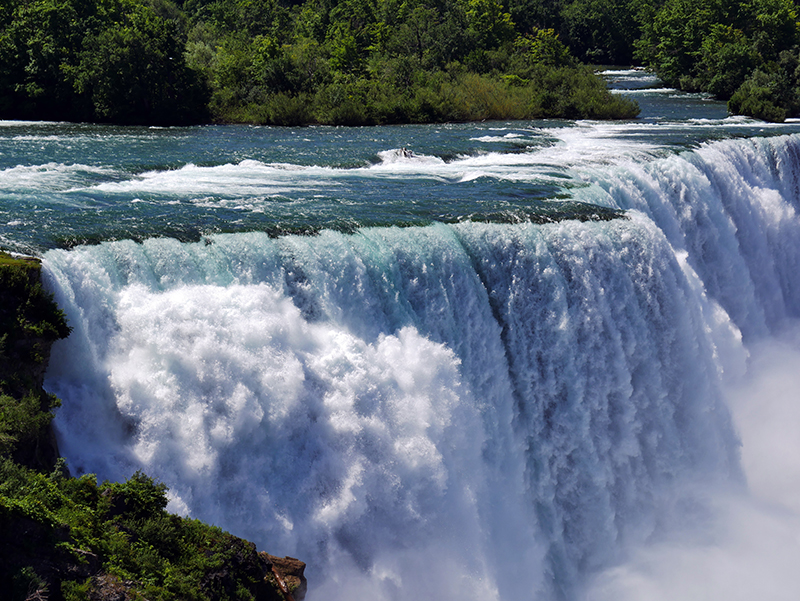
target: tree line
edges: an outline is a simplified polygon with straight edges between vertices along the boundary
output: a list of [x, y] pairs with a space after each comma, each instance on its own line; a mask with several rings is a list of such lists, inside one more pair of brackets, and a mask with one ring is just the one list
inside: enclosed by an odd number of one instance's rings
[[800, 29], [796, 3], [792, 0], [666, 0], [650, 19], [642, 24], [641, 36], [635, 43], [637, 57], [653, 68], [667, 84], [684, 90], [709, 92], [721, 100], [728, 100], [729, 111], [773, 121], [780, 121], [800, 113]]
[[285, 124], [325, 123], [356, 124], [523, 118], [631, 118], [638, 112], [634, 103], [610, 94], [588, 64], [643, 64], [654, 69], [667, 83], [684, 89], [707, 91], [729, 101], [733, 111], [777, 120], [797, 113], [798, 27], [794, 0], [659, 0], [212, 0], [2, 0], [0, 7], [0, 117], [157, 124], [197, 123], [210, 121]]

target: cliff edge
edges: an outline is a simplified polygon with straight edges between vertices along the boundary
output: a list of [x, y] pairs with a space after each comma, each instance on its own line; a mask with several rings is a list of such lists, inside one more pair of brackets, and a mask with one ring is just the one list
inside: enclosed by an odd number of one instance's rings
[[13, 257], [0, 251], [0, 588], [4, 600], [102, 601], [215, 600], [302, 601], [306, 590], [303, 561], [258, 552], [254, 544], [196, 520], [179, 517], [166, 512], [166, 486], [138, 472], [124, 483], [98, 482], [92, 473], [73, 479], [59, 454], [50, 423], [59, 400], [44, 391], [42, 386], [52, 343], [70, 333], [64, 314], [41, 286], [39, 260]]

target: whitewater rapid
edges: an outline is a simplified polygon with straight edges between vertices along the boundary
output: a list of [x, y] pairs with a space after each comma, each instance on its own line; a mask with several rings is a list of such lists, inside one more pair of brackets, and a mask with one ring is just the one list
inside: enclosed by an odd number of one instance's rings
[[[55, 422], [62, 451], [73, 470], [120, 480], [140, 468], [170, 486], [170, 509], [213, 522], [273, 553], [298, 556], [309, 564], [310, 599], [519, 599], [635, 598], [648, 588], [680, 593], [653, 567], [679, 557], [664, 547], [679, 532], [706, 532], [709, 513], [753, 517], [736, 503], [747, 495], [749, 456], [740, 457], [741, 429], [733, 421], [749, 402], [735, 399], [730, 388], [743, 380], [749, 355], [787, 329], [800, 315], [799, 139], [795, 136], [710, 142], [678, 154], [649, 151], [615, 160], [575, 158], [572, 168], [583, 183], [572, 192], [578, 200], [627, 211], [622, 219], [544, 224], [440, 223], [422, 227], [367, 227], [350, 234], [326, 230], [316, 236], [271, 237], [258, 232], [209, 235], [194, 243], [161, 238], [107, 242], [44, 254], [45, 278], [75, 330], [54, 349], [45, 386], [65, 401]], [[516, 159], [493, 170], [522, 169]], [[453, 169], [442, 162], [424, 169]]]

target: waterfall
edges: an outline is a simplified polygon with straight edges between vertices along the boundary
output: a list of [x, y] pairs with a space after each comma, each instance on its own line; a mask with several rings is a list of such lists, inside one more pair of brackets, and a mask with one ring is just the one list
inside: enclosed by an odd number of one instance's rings
[[212, 522], [274, 553], [298, 556], [309, 564], [310, 594], [319, 599], [456, 599], [575, 598], [587, 576], [625, 559], [626, 549], [660, 537], [674, 520], [701, 513], [696, 486], [743, 487], [738, 440], [726, 399], [725, 382], [743, 371], [748, 345], [777, 332], [800, 313], [797, 137], [717, 142], [653, 161], [586, 168], [577, 199], [626, 210], [626, 218], [603, 222], [564, 221], [545, 225], [464, 223], [273, 238], [261, 233], [219, 234], [191, 244], [168, 239], [111, 242], [45, 253], [45, 277], [75, 331], [55, 346], [45, 385], [65, 401], [55, 421], [61, 448], [73, 470], [118, 480], [140, 468], [170, 486], [170, 509]]
[[720, 303], [745, 336], [760, 337], [779, 328], [783, 319], [800, 316], [800, 280], [796, 277], [800, 262], [800, 222], [797, 214], [800, 202], [800, 136], [783, 136], [706, 143], [694, 152], [687, 152], [662, 160], [639, 164], [630, 163], [604, 172], [589, 172], [584, 177], [594, 185], [581, 192], [593, 202], [618, 208], [639, 210], [650, 216], [667, 237], [673, 247], [687, 252], [689, 262], [701, 278], [709, 294]]

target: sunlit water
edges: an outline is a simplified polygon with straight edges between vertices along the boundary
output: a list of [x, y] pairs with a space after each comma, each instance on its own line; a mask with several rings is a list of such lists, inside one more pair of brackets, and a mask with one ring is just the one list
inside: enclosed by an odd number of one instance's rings
[[310, 599], [797, 599], [800, 589], [794, 569], [800, 559], [800, 409], [800, 328], [800, 124], [773, 125], [727, 116], [724, 104], [667, 89], [641, 70], [607, 72], [614, 88], [641, 103], [642, 116], [631, 122], [520, 122], [362, 128], [276, 128], [233, 126], [161, 129], [0, 122], [0, 245], [10, 250], [43, 254], [46, 279], [75, 331], [55, 346], [45, 386], [64, 400], [55, 422], [62, 451], [73, 470], [118, 480], [141, 468], [170, 486], [171, 510], [213, 522], [273, 553], [295, 555], [309, 563]]

